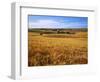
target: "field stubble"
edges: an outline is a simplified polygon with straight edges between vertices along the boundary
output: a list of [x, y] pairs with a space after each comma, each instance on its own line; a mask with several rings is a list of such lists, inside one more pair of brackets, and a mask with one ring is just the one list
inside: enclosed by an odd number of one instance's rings
[[[60, 35], [52, 34], [46, 34], [42, 35], [36, 34], [32, 32], [29, 32], [28, 35], [28, 66], [39, 66], [56, 65], [63, 65], [80, 64], [86, 64], [88, 63], [87, 48], [87, 32], [82, 32], [72, 35], [71, 34], [67, 35], [63, 34], [64, 35], [58, 34]], [[60, 36], [62, 37], [59, 37]]]

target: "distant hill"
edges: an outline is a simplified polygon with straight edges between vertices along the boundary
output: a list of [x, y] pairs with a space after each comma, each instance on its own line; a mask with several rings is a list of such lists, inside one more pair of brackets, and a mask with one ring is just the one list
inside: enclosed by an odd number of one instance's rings
[[28, 28], [28, 31], [31, 32], [36, 32], [49, 31], [59, 31], [57, 30], [62, 31], [75, 31], [73, 32], [78, 31], [85, 31], [83, 32], [88, 31], [88, 28]]

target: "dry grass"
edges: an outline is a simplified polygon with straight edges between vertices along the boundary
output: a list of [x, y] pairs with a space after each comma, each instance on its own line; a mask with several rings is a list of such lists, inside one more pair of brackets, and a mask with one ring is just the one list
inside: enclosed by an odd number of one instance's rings
[[37, 32], [37, 34], [33, 32], [29, 32], [28, 35], [28, 66], [38, 66], [55, 65], [62, 65], [79, 64], [86, 64], [88, 63], [87, 48], [87, 32], [79, 32], [75, 34], [68, 34], [70, 35], [64, 34], [49, 34], [39, 35]]

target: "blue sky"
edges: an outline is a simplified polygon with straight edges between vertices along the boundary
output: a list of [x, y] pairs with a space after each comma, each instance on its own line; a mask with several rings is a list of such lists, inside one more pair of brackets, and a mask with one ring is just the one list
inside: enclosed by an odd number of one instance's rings
[[28, 18], [28, 22], [29, 28], [87, 28], [88, 26], [88, 17], [77, 17], [63, 16], [48, 16], [34, 15], [29, 15]]

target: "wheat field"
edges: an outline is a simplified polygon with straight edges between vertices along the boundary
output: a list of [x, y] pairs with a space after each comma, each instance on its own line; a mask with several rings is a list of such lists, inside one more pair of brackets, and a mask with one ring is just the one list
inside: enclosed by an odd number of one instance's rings
[[82, 32], [77, 32], [74, 34], [46, 34], [40, 35], [40, 33], [32, 32], [28, 32], [28, 66], [45, 66], [52, 65], [50, 66], [55, 65], [64, 65], [81, 64], [87, 64], [88, 62], [88, 51], [87, 46], [88, 48], [88, 44], [87, 40], [88, 42], [87, 32], [84, 32], [80, 31]]

